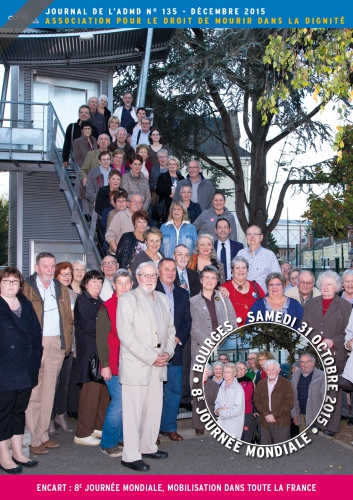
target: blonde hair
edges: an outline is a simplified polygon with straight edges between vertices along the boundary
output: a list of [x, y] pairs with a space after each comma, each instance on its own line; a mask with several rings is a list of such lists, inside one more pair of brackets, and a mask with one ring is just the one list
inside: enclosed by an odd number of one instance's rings
[[167, 161], [167, 166], [169, 165], [170, 161], [175, 161], [177, 164], [177, 169], [180, 169], [180, 164], [179, 160], [175, 157], [173, 156], [169, 156], [168, 160]]
[[110, 125], [110, 124], [113, 120], [117, 122], [118, 123], [118, 127], [119, 126], [121, 122], [120, 121], [118, 117], [117, 116], [113, 116], [109, 118], [108, 123], [108, 129]]
[[205, 233], [199, 235], [197, 240], [195, 246], [193, 253], [194, 254], [198, 256], [199, 254], [199, 247], [198, 249], [199, 240], [202, 238], [207, 238], [211, 241], [212, 245], [212, 252], [210, 258], [216, 259], [216, 252], [214, 248], [214, 239], [212, 235], [207, 233]]
[[170, 207], [168, 218], [168, 222], [169, 221], [173, 220], [172, 213], [174, 206], [178, 206], [182, 208], [183, 212], [183, 215], [182, 220], [185, 221], [189, 221], [189, 219], [186, 207], [182, 201], [173, 201]]

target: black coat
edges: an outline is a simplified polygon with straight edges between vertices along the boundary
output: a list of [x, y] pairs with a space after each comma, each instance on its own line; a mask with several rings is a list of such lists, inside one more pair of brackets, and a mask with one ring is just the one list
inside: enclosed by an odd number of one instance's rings
[[[199, 274], [197, 271], [187, 268], [186, 268], [190, 291], [190, 298], [195, 296], [199, 294], [201, 290], [201, 286]], [[175, 281], [174, 283], [179, 286], [180, 286], [180, 281], [178, 272], [177, 272]]]
[[130, 265], [136, 254], [136, 248], [138, 244], [138, 241], [136, 237], [133, 232], [128, 232], [123, 234], [119, 241], [116, 252], [116, 258], [120, 269], [128, 269]]
[[76, 345], [76, 359], [78, 367], [78, 374], [77, 383], [91, 382], [88, 374], [89, 358], [96, 352], [96, 323], [98, 312], [103, 302], [100, 298], [95, 299], [85, 290], [81, 295], [78, 295], [75, 305], [74, 314]]
[[190, 222], [193, 223], [201, 214], [201, 208], [199, 204], [200, 203], [196, 203], [190, 200], [190, 203], [188, 208], [187, 209], [188, 214]]
[[[182, 366], [182, 357], [183, 349], [190, 335], [191, 326], [190, 301], [188, 292], [179, 286], [174, 286], [173, 294], [174, 300], [174, 324], [176, 331], [176, 337], [180, 339], [181, 344], [176, 344], [174, 355], [169, 362], [175, 366]], [[158, 280], [156, 290], [165, 294], [164, 288], [159, 279]]]
[[[165, 200], [166, 211], [166, 215], [162, 221], [163, 223], [167, 221], [169, 213], [169, 210], [173, 200], [170, 196], [172, 187], [172, 179], [168, 170], [167, 172], [161, 173], [158, 177], [156, 185], [156, 193], [159, 197], [159, 201]], [[178, 182], [184, 179], [182, 175], [177, 172]]]
[[[107, 186], [103, 186], [98, 189], [98, 191], [95, 204], [95, 212], [101, 216], [104, 209], [109, 207], [112, 206], [109, 199], [110, 187], [108, 184]], [[122, 193], [127, 191], [123, 189], [119, 188], [118, 191]]]
[[4, 299], [0, 296], [0, 392], [28, 389], [37, 385], [43, 349], [42, 344], [42, 330], [36, 314], [30, 301], [22, 294], [17, 295], [22, 307], [20, 319], [13, 313]]

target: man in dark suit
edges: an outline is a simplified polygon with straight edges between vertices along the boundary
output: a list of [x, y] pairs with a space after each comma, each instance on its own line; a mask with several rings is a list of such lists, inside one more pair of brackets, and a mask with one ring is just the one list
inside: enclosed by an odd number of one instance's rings
[[172, 259], [164, 258], [158, 263], [158, 272], [159, 278], [157, 283], [156, 290], [163, 293], [167, 296], [174, 321], [174, 325], [176, 330], [174, 355], [168, 365], [167, 382], [164, 383], [164, 389], [163, 406], [160, 429], [161, 434], [167, 436], [173, 441], [180, 441], [184, 439], [177, 432], [177, 417], [181, 397], [182, 379], [182, 354], [183, 348], [190, 334], [191, 324], [190, 303], [188, 293], [180, 287], [174, 285], [177, 271], [176, 264]]
[[224, 218], [221, 218], [217, 220], [215, 231], [218, 238], [214, 243], [214, 247], [217, 254], [217, 260], [222, 262], [225, 270], [226, 280], [231, 280], [231, 263], [232, 259], [236, 256], [239, 251], [244, 248], [243, 244], [229, 239], [232, 230], [230, 224], [228, 220]]
[[[175, 284], [176, 285], [186, 289], [188, 291], [190, 298], [200, 293], [201, 285], [199, 275], [196, 271], [186, 268], [190, 258], [190, 252], [188, 246], [181, 244], [174, 248], [173, 258], [177, 265], [177, 270]], [[183, 369], [182, 370], [182, 394], [180, 406], [191, 412], [192, 408], [191, 402], [192, 400], [190, 384], [191, 351], [191, 341], [189, 337], [183, 349], [182, 354], [183, 357], [182, 362]]]

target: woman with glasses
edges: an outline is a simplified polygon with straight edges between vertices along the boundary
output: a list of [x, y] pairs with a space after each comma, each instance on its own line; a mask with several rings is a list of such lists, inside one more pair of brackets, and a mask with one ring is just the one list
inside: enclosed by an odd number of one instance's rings
[[92, 135], [92, 124], [88, 121], [83, 121], [80, 126], [81, 128], [82, 136], [72, 141], [72, 147], [74, 154], [75, 161], [80, 168], [82, 167], [88, 152], [98, 149], [97, 140]]
[[100, 272], [96, 270], [86, 272], [81, 284], [82, 294], [77, 297], [74, 311], [75, 319], [75, 329], [77, 353], [78, 375], [77, 383], [82, 384], [82, 388], [80, 393], [77, 426], [74, 443], [89, 446], [95, 446], [99, 445], [106, 411], [109, 403], [109, 396], [106, 385], [91, 380], [89, 376], [89, 359], [96, 351], [96, 323], [98, 312], [103, 302], [99, 296], [102, 290], [103, 278]]
[[[68, 391], [72, 365], [73, 361], [73, 353], [75, 349], [74, 333], [72, 333], [73, 340], [71, 353], [65, 357], [63, 363], [58, 379], [49, 429], [49, 436], [55, 438], [59, 437], [56, 430], [60, 428], [65, 432], [73, 433], [73, 429], [68, 424], [66, 420]], [[73, 265], [69, 262], [61, 262], [56, 264], [54, 277], [64, 286], [69, 287], [73, 278]], [[77, 295], [73, 290], [69, 288], [70, 294], [72, 313], [72, 322], [74, 318], [73, 311]]]
[[83, 261], [79, 260], [76, 260], [72, 262], [72, 264], [73, 274], [71, 284], [68, 285], [68, 288], [72, 290], [77, 294], [81, 294], [82, 292], [81, 288], [80, 287], [82, 280], [86, 272], [86, 265]]
[[150, 145], [149, 159], [152, 164], [153, 165], [157, 165], [159, 163], [157, 155], [160, 150], [165, 150], [169, 153], [169, 147], [165, 144], [162, 143], [162, 136], [160, 132], [156, 127], [152, 127], [150, 131], [149, 137]]
[[[25, 414], [32, 390], [37, 384], [42, 355], [42, 330], [31, 302], [22, 293], [24, 282], [23, 276], [16, 268], [6, 267], [0, 273], [0, 416], [0, 469], [10, 474], [17, 474], [22, 472], [23, 468], [31, 468], [38, 465], [38, 461], [30, 459], [24, 455], [22, 445], [25, 426]], [[12, 447], [12, 458], [9, 451], [9, 439]]]
[[[196, 362], [196, 357], [201, 347], [206, 339], [210, 338], [212, 332], [216, 331], [221, 325], [224, 330], [224, 323], [228, 321], [232, 328], [236, 328], [237, 324], [234, 309], [228, 298], [222, 296], [222, 294], [215, 289], [219, 278], [218, 269], [213, 266], [209, 265], [204, 267], [200, 274], [201, 292], [190, 299], [190, 310], [192, 318], [192, 326], [190, 335], [191, 339], [191, 368]], [[194, 373], [191, 370], [190, 379], [190, 386], [193, 386]], [[194, 405], [198, 405], [196, 397], [194, 398]], [[196, 434], [199, 434], [198, 429], [196, 429]]]
[[254, 280], [248, 280], [247, 278], [249, 267], [249, 261], [243, 257], [236, 256], [231, 260], [232, 279], [223, 284], [221, 288], [225, 288], [229, 293], [229, 298], [236, 312], [238, 325], [239, 327], [244, 325], [247, 318], [247, 314], [257, 299], [265, 297], [265, 294], [260, 285]]
[[246, 323], [249, 324], [256, 322], [272, 322], [284, 324], [297, 330], [300, 327], [303, 314], [303, 308], [297, 300], [284, 296], [284, 290], [286, 281], [284, 276], [280, 273], [270, 273], [266, 279], [266, 285], [268, 292], [268, 296], [257, 300], [250, 309]]
[[300, 268], [295, 267], [290, 271], [289, 276], [289, 278], [291, 286], [289, 289], [297, 286], [298, 284], [298, 277], [301, 270]]

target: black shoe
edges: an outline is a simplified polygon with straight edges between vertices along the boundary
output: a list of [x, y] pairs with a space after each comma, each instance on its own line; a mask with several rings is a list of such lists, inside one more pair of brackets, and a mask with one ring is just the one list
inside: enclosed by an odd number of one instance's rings
[[323, 431], [324, 435], [331, 437], [334, 437], [335, 434], [336, 433], [327, 429], [326, 429]]
[[146, 471], [150, 470], [150, 466], [143, 461], [144, 460], [139, 460], [131, 462], [126, 462], [122, 460], [121, 459], [121, 464], [124, 466], [136, 471]]
[[69, 417], [77, 419], [78, 417], [78, 412], [67, 412], [67, 414]]
[[33, 468], [37, 466], [38, 466], [39, 462], [37, 460], [33, 460], [26, 462], [22, 462], [18, 461], [14, 458], [12, 456], [12, 459], [17, 465], [22, 466], [26, 468]]
[[22, 472], [23, 471], [23, 467], [19, 465], [19, 466], [15, 468], [7, 469], [0, 465], [0, 469], [9, 474], [17, 474]]
[[348, 421], [348, 426], [353, 426], [353, 417], [350, 417]]
[[158, 450], [157, 451], [157, 452], [149, 454], [142, 454], [142, 458], [163, 459], [166, 459], [168, 456], [168, 454], [169, 453]]

